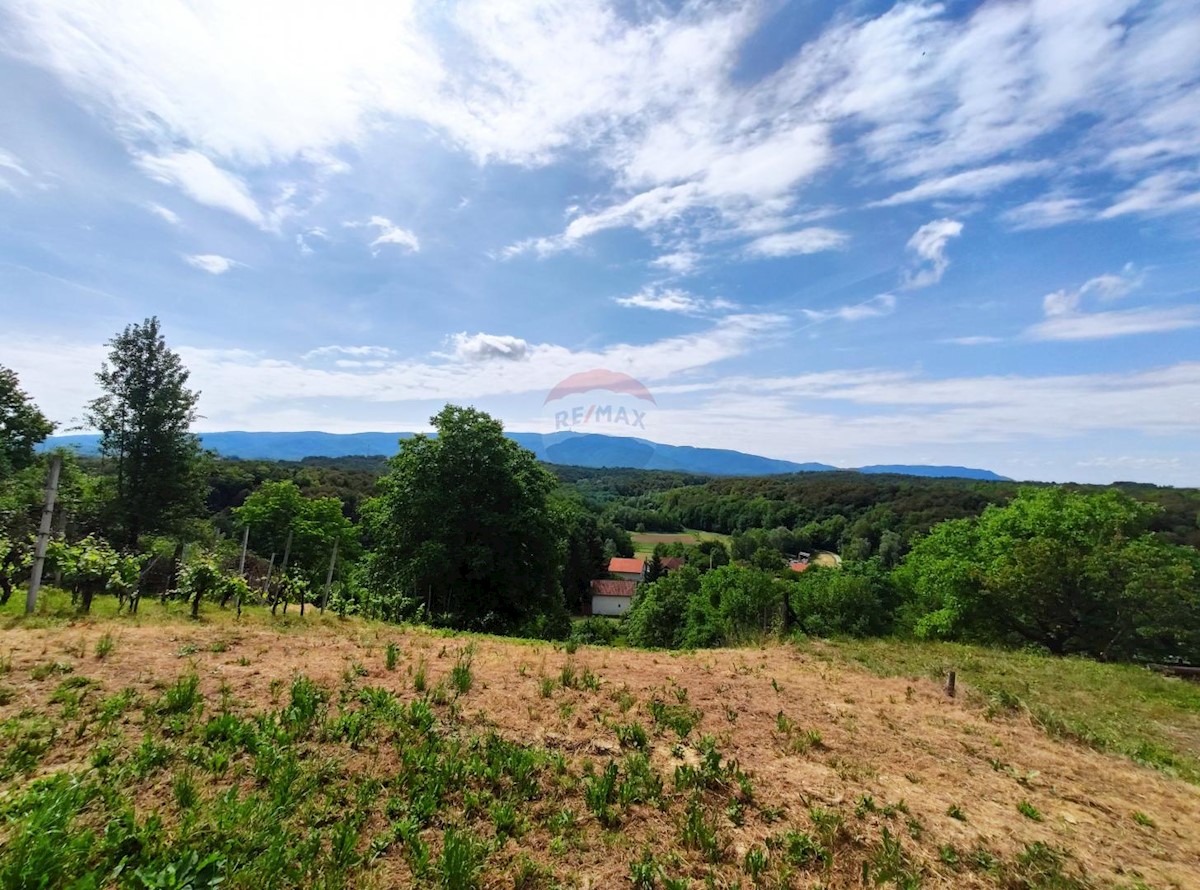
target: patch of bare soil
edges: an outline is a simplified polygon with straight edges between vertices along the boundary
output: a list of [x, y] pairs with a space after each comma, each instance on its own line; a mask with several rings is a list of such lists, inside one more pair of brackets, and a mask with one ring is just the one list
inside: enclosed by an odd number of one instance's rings
[[[431, 687], [448, 678], [459, 654], [473, 646], [473, 688], [458, 701], [466, 722], [494, 728], [516, 742], [535, 744], [600, 763], [620, 749], [612, 725], [639, 721], [652, 736], [652, 759], [669, 781], [674, 766], [696, 756], [670, 729], [654, 736], [649, 702], [655, 699], [700, 712], [689, 742], [711, 734], [720, 750], [752, 777], [756, 802], [791, 822], [803, 821], [814, 805], [858, 810], [867, 823], [881, 807], [900, 804], [921, 829], [904, 842], [925, 870], [925, 887], [990, 886], [982, 875], [949, 869], [938, 857], [942, 844], [969, 851], [980, 846], [1014, 857], [1029, 843], [1040, 841], [1065, 850], [1099, 885], [1134, 885], [1138, 879], [1155, 888], [1200, 888], [1200, 789], [1129, 761], [1049, 738], [1020, 718], [989, 719], [962, 697], [949, 700], [935, 682], [886, 679], [805, 657], [786, 645], [680, 654], [583, 647], [572, 655], [553, 645], [453, 636], [322, 619], [298, 629], [224, 625], [128, 626], [112, 624], [0, 632], [0, 655], [11, 655], [11, 670], [0, 680], [12, 695], [0, 709], [0, 720], [29, 708], [44, 709], [62, 674], [35, 681], [35, 667], [57, 660], [100, 684], [105, 695], [130, 686], [147, 696], [194, 668], [208, 702], [229, 694], [245, 709], [277, 707], [281, 686], [299, 672], [333, 689], [356, 665], [364, 683], [387, 688], [406, 701], [414, 698], [413, 675], [423, 664]], [[631, 843], [616, 853], [609, 842], [566, 854], [583, 887], [628, 886], [630, 861], [646, 846], [665, 851], [678, 841], [678, 826], [649, 807], [638, 810], [624, 829]], [[729, 832], [736, 861], [778, 827], [749, 820]], [[565, 688], [560, 681], [564, 665], [596, 676], [599, 688]], [[67, 747], [42, 767], [44, 771], [86, 761], [86, 754]], [[521, 842], [525, 853], [545, 862], [547, 841], [534, 831]], [[115, 650], [102, 660], [93, 656], [97, 639], [106, 631], [113, 634]], [[401, 647], [396, 670], [386, 670], [384, 646], [392, 641]], [[834, 875], [833, 886], [861, 886], [860, 875]], [[1026, 801], [1043, 817], [1038, 822], [1017, 810]], [[1147, 815], [1152, 826], [1134, 821], [1134, 812]]]

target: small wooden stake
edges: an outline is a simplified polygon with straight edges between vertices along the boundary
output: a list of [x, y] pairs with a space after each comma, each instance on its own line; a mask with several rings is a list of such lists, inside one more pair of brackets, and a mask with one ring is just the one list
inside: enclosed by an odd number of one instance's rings
[[946, 695], [952, 698], [956, 696], [956, 673], [953, 669], [947, 672], [945, 684], [945, 689]]

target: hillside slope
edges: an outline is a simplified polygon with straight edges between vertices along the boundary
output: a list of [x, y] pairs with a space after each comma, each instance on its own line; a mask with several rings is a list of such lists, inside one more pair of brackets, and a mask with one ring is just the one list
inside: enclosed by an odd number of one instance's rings
[[[788, 646], [678, 654], [583, 647], [571, 655], [554, 645], [442, 634], [312, 616], [302, 625], [293, 615], [271, 627], [255, 618], [238, 627], [220, 613], [213, 624], [102, 622], [0, 631], [0, 648], [10, 653], [0, 709], [5, 809], [25, 793], [17, 813], [35, 813], [51, 792], [25, 795], [28, 779], [67, 772], [110, 789], [78, 809], [65, 837], [113, 818], [111, 794], [124, 795], [136, 826], [156, 812], [164, 824], [136, 847], [147, 868], [191, 850], [215, 850], [229, 887], [471, 885], [446, 876], [475, 868], [482, 887], [622, 887], [641, 874], [644, 886], [732, 885], [859, 887], [869, 885], [940, 887], [1200, 887], [1200, 789], [1123, 759], [1048, 738], [1025, 719], [993, 718], [967, 695], [951, 701], [930, 679], [880, 678]], [[33, 853], [63, 860], [75, 846], [37, 844], [47, 825], [16, 815], [0, 833], [0, 882]], [[114, 861], [96, 840], [73, 863]]]

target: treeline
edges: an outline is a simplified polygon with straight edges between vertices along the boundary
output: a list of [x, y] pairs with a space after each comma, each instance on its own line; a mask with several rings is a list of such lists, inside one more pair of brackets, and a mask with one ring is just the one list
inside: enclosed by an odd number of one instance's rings
[[[606, 640], [621, 631], [636, 645], [679, 647], [726, 645], [770, 635], [894, 634], [991, 642], [1108, 659], [1200, 661], [1200, 491], [1143, 485], [1049, 486], [833, 472], [732, 479], [659, 471], [548, 468], [503, 434], [502, 424], [480, 411], [448, 405], [431, 420], [437, 435], [407, 438], [392, 459], [336, 458], [286, 462], [228, 460], [203, 452], [191, 428], [199, 398], [178, 355], [168, 348], [156, 318], [115, 335], [97, 378], [102, 395], [85, 406], [85, 418], [101, 435], [101, 457], [84, 460], [65, 454], [45, 576], [71, 591], [84, 612], [103, 594], [133, 612], [144, 595], [185, 599], [196, 616], [207, 602], [227, 609], [262, 603], [275, 611], [312, 606], [396, 621], [550, 638], [571, 634], [571, 617], [588, 611], [591, 580], [604, 577], [609, 558], [634, 554], [631, 532], [700, 529], [730, 538], [659, 546], [622, 629], [594, 620], [574, 632], [588, 640]], [[29, 577], [48, 461], [34, 449], [53, 429], [8, 370], [0, 369], [0, 603]], [[840, 569], [812, 565], [798, 573], [788, 561], [817, 550], [841, 554]], [[687, 566], [666, 572], [666, 556], [682, 556]]]
[[795, 632], [820, 636], [904, 635], [924, 639], [965, 640], [1037, 649], [1058, 655], [1084, 655], [1106, 660], [1200, 662], [1200, 550], [1169, 542], [1149, 529], [1158, 509], [1115, 491], [1085, 494], [1059, 487], [1023, 488], [1006, 506], [988, 506], [980, 516], [939, 522], [891, 571], [880, 558], [844, 559], [840, 567], [809, 566], [803, 573], [771, 563], [771, 551], [760, 550], [709, 571], [701, 558], [640, 588], [628, 616], [628, 639], [633, 645], [675, 647], [727, 645]]

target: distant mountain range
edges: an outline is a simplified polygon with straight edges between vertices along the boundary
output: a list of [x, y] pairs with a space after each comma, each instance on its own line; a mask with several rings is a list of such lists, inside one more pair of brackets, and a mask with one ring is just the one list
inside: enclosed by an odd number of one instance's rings
[[[547, 463], [576, 466], [667, 470], [713, 475], [750, 476], [838, 470], [842, 468], [815, 462], [798, 463], [729, 450], [669, 445], [639, 439], [562, 431], [548, 434], [511, 432], [506, 435]], [[390, 456], [397, 451], [399, 441], [415, 434], [372, 432], [337, 434], [316, 431], [300, 432], [227, 432], [202, 433], [203, 446], [227, 457], [274, 460], [300, 460], [307, 457]], [[859, 472], [877, 474], [887, 473], [928, 477], [952, 477], [996, 481], [1007, 479], [988, 470], [954, 466], [877, 465], [858, 468]], [[99, 437], [93, 434], [50, 437], [42, 448], [69, 446], [85, 454], [97, 454]]]

